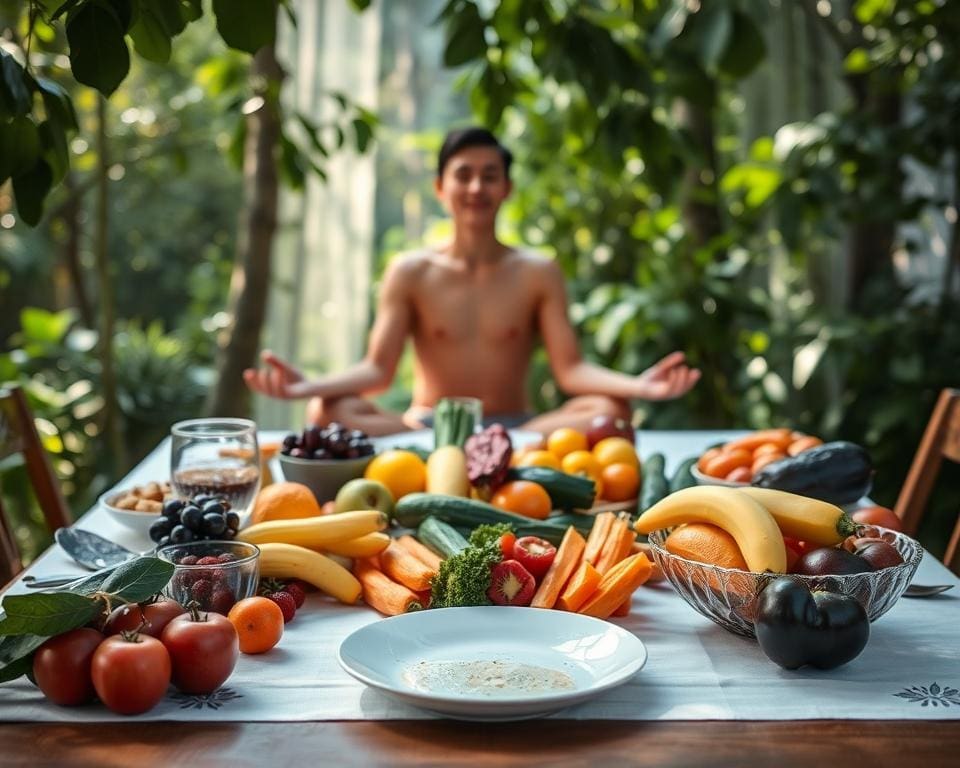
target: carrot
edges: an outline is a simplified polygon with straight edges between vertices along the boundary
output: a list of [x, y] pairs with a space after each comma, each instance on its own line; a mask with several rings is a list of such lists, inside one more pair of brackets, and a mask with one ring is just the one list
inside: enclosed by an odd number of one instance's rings
[[595, 565], [600, 574], [604, 574], [628, 555], [636, 537], [627, 520], [618, 518], [614, 523], [609, 533], [600, 556]]
[[397, 539], [398, 544], [411, 554], [436, 572], [440, 569], [441, 558], [411, 535], [405, 534]]
[[599, 573], [590, 562], [583, 560], [578, 569], [571, 577], [554, 606], [560, 609], [575, 612], [586, 602], [597, 588], [602, 578]]
[[571, 525], [567, 530], [558, 549], [552, 564], [544, 576], [531, 602], [531, 607], [546, 608], [553, 608], [559, 598], [562, 588], [578, 565], [586, 544], [584, 537]]
[[611, 526], [615, 519], [614, 513], [610, 512], [599, 513], [595, 518], [593, 525], [586, 541], [586, 545], [583, 555], [583, 560], [592, 564], [596, 562]]
[[369, 559], [358, 559], [354, 566], [354, 574], [361, 583], [364, 601], [380, 613], [391, 616], [422, 609], [423, 605], [421, 598], [408, 588], [392, 580], [381, 571], [374, 567]]
[[388, 547], [380, 553], [380, 567], [387, 576], [416, 592], [430, 589], [432, 579], [438, 572], [428, 566], [393, 540]]
[[640, 586], [650, 577], [651, 564], [644, 554], [640, 553], [627, 558], [616, 565], [605, 575], [588, 601], [579, 609], [578, 613], [606, 619]]
[[751, 452], [756, 448], [765, 443], [776, 443], [783, 451], [792, 441], [791, 430], [786, 428], [779, 428], [775, 429], [758, 430], [739, 438], [730, 441], [723, 446], [724, 451], [735, 449], [745, 449]]
[[632, 601], [632, 597], [626, 600], [619, 606], [614, 610], [611, 616], [616, 617], [625, 617], [629, 615], [631, 609]]

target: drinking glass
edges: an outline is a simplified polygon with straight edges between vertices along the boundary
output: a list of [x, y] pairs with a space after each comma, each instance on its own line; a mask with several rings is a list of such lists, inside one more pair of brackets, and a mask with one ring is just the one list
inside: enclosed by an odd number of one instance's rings
[[171, 429], [171, 484], [176, 494], [183, 498], [191, 498], [201, 494], [214, 495], [228, 500], [232, 510], [242, 517], [259, 489], [260, 481], [260, 464], [255, 422], [246, 419], [224, 418], [202, 418], [177, 422]]
[[483, 430], [483, 407], [482, 402], [479, 398], [471, 397], [444, 397], [441, 402], [446, 401], [461, 407], [472, 416], [474, 425], [473, 432], [478, 433]]

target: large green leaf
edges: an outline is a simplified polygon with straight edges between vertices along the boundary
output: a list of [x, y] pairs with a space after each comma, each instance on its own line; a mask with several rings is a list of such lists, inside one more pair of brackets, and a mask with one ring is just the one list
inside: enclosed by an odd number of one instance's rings
[[52, 186], [53, 180], [53, 174], [52, 170], [45, 160], [39, 159], [31, 169], [23, 174], [13, 176], [13, 187], [18, 211], [22, 220], [30, 226], [36, 226], [42, 217], [44, 202]]
[[36, 635], [47, 636], [56, 635], [84, 625], [93, 619], [101, 609], [101, 603], [88, 597], [67, 592], [45, 592], [35, 594], [7, 596], [3, 601], [3, 606], [6, 616], [0, 623], [0, 635]]
[[733, 11], [733, 27], [730, 41], [719, 63], [719, 70], [727, 75], [738, 79], [746, 77], [766, 58], [766, 46], [761, 31], [755, 22], [749, 16], [737, 11]]
[[[159, 63], [165, 63], [169, 61], [171, 50], [171, 38], [174, 33], [167, 26], [166, 17], [159, 9], [162, 4], [156, 0], [141, 2], [136, 20], [130, 30], [130, 35], [137, 53], [145, 59]], [[180, 18], [178, 13], [175, 18]]]
[[275, 42], [278, 4], [276, 0], [213, 0], [213, 7], [218, 31], [226, 44], [232, 48], [253, 54], [266, 45]]
[[698, 55], [705, 71], [711, 74], [715, 74], [731, 40], [734, 24], [733, 17], [728, 7], [715, 2], [707, 5], [705, 9], [700, 11], [697, 16], [697, 26], [699, 33]]
[[3, 140], [0, 144], [0, 184], [8, 178], [28, 172], [36, 163], [40, 155], [41, 143], [37, 127], [28, 117], [19, 117], [8, 123], [0, 122], [0, 136]]
[[69, 151], [67, 146], [66, 135], [62, 127], [48, 120], [40, 124], [39, 131], [42, 147], [43, 159], [50, 167], [54, 184], [60, 183], [69, 168]]
[[448, 17], [446, 35], [447, 41], [443, 56], [444, 65], [448, 67], [457, 67], [485, 55], [487, 46], [484, 37], [485, 24], [477, 8], [472, 2], [464, 6], [460, 11]]
[[30, 91], [24, 79], [25, 72], [12, 56], [0, 50], [0, 119], [26, 115], [30, 112], [32, 103]]
[[77, 130], [79, 126], [72, 101], [65, 89], [54, 81], [43, 77], [37, 77], [36, 81], [48, 115], [48, 119], [58, 124], [65, 130]]
[[129, 53], [124, 37], [124, 29], [114, 10], [108, 6], [94, 0], [83, 5], [68, 15], [66, 26], [72, 72], [78, 81], [95, 88], [106, 96], [112, 94], [127, 75], [130, 64]]
[[141, 557], [119, 565], [102, 584], [101, 589], [130, 602], [140, 602], [159, 592], [169, 581], [174, 571], [173, 564], [154, 557]]
[[28, 672], [31, 666], [32, 653], [48, 638], [31, 634], [0, 637], [0, 683], [15, 679]]

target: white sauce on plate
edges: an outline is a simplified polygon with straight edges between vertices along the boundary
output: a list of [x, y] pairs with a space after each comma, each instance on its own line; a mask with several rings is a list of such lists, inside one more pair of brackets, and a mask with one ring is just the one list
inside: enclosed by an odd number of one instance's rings
[[484, 661], [422, 661], [404, 671], [403, 677], [407, 683], [418, 689], [435, 693], [478, 695], [491, 698], [506, 698], [571, 690], [576, 686], [571, 676], [563, 672], [545, 667], [500, 660]]

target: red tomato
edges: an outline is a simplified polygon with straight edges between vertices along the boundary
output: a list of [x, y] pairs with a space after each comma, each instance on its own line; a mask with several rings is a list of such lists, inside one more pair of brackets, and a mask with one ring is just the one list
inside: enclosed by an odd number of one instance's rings
[[879, 526], [897, 531], [902, 531], [902, 521], [891, 509], [880, 506], [869, 506], [854, 511], [851, 515], [852, 519], [859, 524]]
[[525, 536], [516, 540], [513, 549], [513, 558], [519, 562], [538, 581], [546, 574], [556, 555], [556, 547], [546, 540], [532, 536]]
[[144, 713], [154, 707], [164, 696], [169, 685], [171, 676], [170, 656], [163, 644], [157, 639], [146, 635], [134, 634], [122, 634], [109, 637], [100, 644], [93, 656], [91, 672], [94, 687], [101, 701], [114, 712], [127, 715]]
[[173, 684], [181, 691], [194, 694], [204, 694], [213, 692], [229, 678], [239, 657], [239, 638], [232, 622], [225, 616], [215, 613], [204, 613], [195, 611], [173, 618], [160, 637], [171, 657], [173, 671], [172, 678]]
[[185, 609], [178, 603], [172, 600], [163, 599], [154, 603], [122, 605], [112, 611], [105, 624], [103, 632], [107, 635], [114, 635], [124, 631], [135, 632], [159, 638], [164, 628], [175, 617], [184, 613]]
[[506, 532], [500, 538], [500, 548], [504, 559], [511, 559], [513, 556], [514, 547], [517, 537], [513, 532]]
[[93, 700], [95, 693], [91, 678], [91, 663], [96, 649], [104, 639], [103, 634], [91, 628], [78, 628], [49, 639], [38, 648], [33, 659], [33, 674], [38, 686], [47, 698], [60, 706], [76, 706]]

